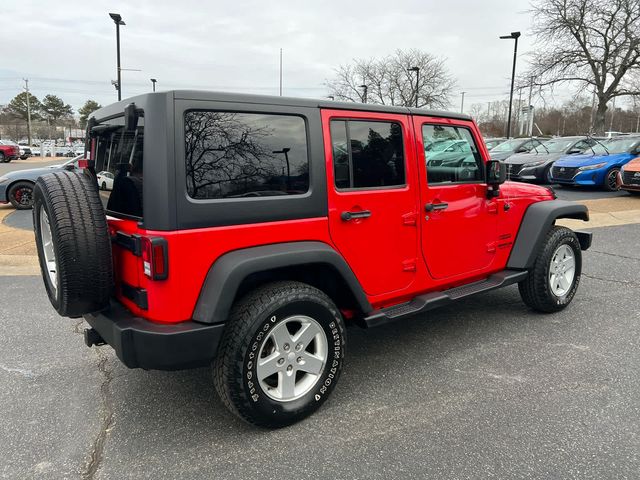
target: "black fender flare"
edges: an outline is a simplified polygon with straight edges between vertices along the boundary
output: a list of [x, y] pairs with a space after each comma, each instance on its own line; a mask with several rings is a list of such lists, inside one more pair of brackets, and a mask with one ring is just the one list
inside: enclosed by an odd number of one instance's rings
[[[586, 222], [589, 218], [588, 208], [584, 205], [562, 200], [551, 200], [531, 204], [527, 209], [524, 215], [506, 267], [512, 269], [531, 269], [547, 233], [558, 218], [569, 218], [582, 220]], [[582, 250], [589, 248], [591, 240], [591, 233], [577, 232]]]
[[370, 313], [373, 309], [355, 275], [343, 257], [329, 245], [316, 241], [303, 241], [267, 245], [235, 250], [221, 256], [213, 263], [208, 272], [193, 313], [193, 320], [208, 324], [224, 323], [227, 319], [237, 292], [243, 280], [252, 274], [284, 267], [299, 266], [307, 264], [322, 264], [332, 267], [342, 278], [349, 287], [361, 310], [365, 313]]

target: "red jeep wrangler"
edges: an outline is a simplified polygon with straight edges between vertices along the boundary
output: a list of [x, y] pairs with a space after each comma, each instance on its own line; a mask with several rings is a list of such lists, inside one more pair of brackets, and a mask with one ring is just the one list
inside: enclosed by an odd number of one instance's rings
[[[465, 115], [419, 109], [276, 97], [185, 91], [145, 94], [98, 110], [88, 122], [87, 167], [84, 173], [64, 172], [40, 176], [34, 189], [34, 226], [44, 282], [52, 304], [62, 316], [84, 317], [91, 327], [84, 332], [87, 346], [110, 344], [126, 367], [171, 370], [212, 364], [216, 389], [231, 411], [252, 424], [274, 427], [293, 423], [317, 410], [337, 384], [346, 352], [345, 323], [373, 327], [427, 311], [474, 294], [517, 283], [524, 302], [536, 311], [555, 312], [569, 305], [579, 285], [582, 251], [590, 246], [591, 235], [554, 225], [557, 218], [589, 219], [585, 206], [555, 200], [552, 189], [505, 181], [504, 164], [490, 160], [475, 122]], [[94, 172], [112, 172], [113, 187], [99, 191]]]

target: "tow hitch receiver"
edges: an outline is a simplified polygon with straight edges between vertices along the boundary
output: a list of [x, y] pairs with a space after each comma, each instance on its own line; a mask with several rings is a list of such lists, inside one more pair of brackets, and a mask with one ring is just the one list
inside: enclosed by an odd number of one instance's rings
[[104, 340], [96, 330], [92, 328], [85, 328], [84, 331], [84, 339], [85, 343], [88, 347], [105, 345], [106, 343]]

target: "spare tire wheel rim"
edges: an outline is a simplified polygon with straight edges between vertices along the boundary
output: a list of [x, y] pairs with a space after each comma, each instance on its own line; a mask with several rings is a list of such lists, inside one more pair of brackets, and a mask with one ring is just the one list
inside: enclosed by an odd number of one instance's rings
[[50, 224], [47, 213], [42, 205], [40, 208], [40, 238], [45, 259], [45, 265], [47, 270], [48, 276], [53, 292], [54, 296], [57, 295], [57, 271], [58, 271]]
[[264, 393], [270, 398], [279, 402], [287, 402], [299, 399], [305, 395], [317, 384], [326, 365], [328, 354], [328, 343], [325, 331], [317, 321], [307, 316], [301, 315], [296, 315], [287, 318], [275, 325], [263, 341], [259, 351], [256, 374], [260, 385]]
[[556, 249], [551, 259], [549, 271], [549, 284], [553, 294], [557, 297], [561, 297], [569, 293], [573, 285], [575, 276], [575, 267], [576, 265], [574, 252], [569, 245], [563, 244]]

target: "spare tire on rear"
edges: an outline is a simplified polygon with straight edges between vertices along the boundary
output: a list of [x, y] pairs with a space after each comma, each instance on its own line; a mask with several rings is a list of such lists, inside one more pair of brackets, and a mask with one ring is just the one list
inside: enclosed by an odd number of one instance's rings
[[109, 304], [113, 275], [110, 238], [106, 217], [99, 195], [97, 183], [87, 174], [65, 171], [40, 176], [36, 181], [33, 194], [33, 220], [38, 256], [45, 287], [52, 305], [61, 316], [76, 317], [103, 309]]

